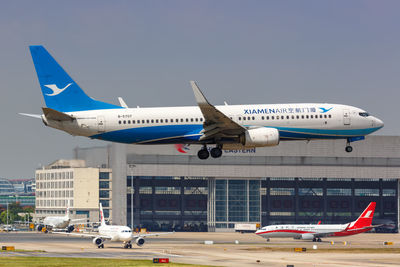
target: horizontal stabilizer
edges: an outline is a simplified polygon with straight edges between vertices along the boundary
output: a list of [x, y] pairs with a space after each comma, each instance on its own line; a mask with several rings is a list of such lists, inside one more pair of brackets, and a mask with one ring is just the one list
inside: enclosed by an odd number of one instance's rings
[[41, 119], [41, 115], [37, 114], [31, 114], [23, 113], [19, 113], [20, 115], [36, 118]]
[[75, 119], [75, 118], [69, 115], [50, 108], [43, 107], [42, 109], [46, 119], [50, 120], [63, 121], [71, 121]]

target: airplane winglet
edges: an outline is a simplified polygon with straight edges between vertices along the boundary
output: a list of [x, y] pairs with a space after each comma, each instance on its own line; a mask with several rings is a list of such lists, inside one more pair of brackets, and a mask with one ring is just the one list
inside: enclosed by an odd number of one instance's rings
[[124, 108], [128, 108], [127, 104], [125, 102], [122, 97], [118, 97], [119, 103], [120, 101], [120, 106]]
[[202, 104], [210, 104], [200, 89], [197, 85], [195, 81], [190, 81], [190, 83], [192, 87], [196, 100], [199, 105]]

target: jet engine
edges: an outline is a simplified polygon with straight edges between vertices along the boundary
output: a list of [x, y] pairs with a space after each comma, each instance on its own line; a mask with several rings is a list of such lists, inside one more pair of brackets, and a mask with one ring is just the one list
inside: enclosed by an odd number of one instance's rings
[[140, 237], [135, 240], [136, 245], [140, 247], [143, 246], [144, 242], [145, 244], [145, 240], [142, 238]]
[[74, 230], [74, 226], [73, 225], [69, 225], [71, 226], [68, 226], [67, 231], [68, 232], [70, 233], [71, 232]]
[[241, 136], [240, 141], [245, 147], [256, 147], [275, 146], [279, 144], [279, 131], [275, 128], [271, 128], [259, 127], [261, 128], [250, 129], [245, 132], [244, 135]]
[[300, 239], [305, 240], [313, 240], [315, 238], [313, 234], [309, 233], [305, 233], [301, 235], [300, 238]]
[[99, 247], [101, 247], [103, 244], [104, 240], [102, 238], [98, 237], [97, 237], [93, 239], [93, 244]]

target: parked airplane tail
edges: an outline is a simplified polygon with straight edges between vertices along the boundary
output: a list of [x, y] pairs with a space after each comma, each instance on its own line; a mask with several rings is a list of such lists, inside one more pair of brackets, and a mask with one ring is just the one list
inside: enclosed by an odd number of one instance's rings
[[100, 207], [100, 211], [101, 225], [102, 226], [106, 225], [105, 221], [104, 214], [101, 202], [99, 205]]
[[44, 99], [46, 103], [47, 107], [62, 112], [66, 112], [101, 109], [111, 109], [122, 108], [122, 107], [95, 100], [89, 97], [79, 86], [63, 69], [47, 51], [43, 46], [29, 46], [30, 50]]
[[357, 220], [351, 223], [350, 222], [349, 229], [358, 229], [371, 226], [372, 225], [372, 221], [376, 205], [376, 202], [371, 202], [368, 206], [362, 213]]

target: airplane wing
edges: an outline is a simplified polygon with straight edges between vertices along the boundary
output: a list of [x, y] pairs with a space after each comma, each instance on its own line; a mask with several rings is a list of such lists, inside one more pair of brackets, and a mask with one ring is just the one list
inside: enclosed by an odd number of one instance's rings
[[112, 239], [112, 237], [111, 236], [95, 234], [94, 232], [93, 234], [87, 233], [89, 234], [83, 233], [76, 233], [58, 232], [52, 232], [52, 234], [58, 234], [62, 235], [73, 236], [87, 238], [94, 238], [99, 237], [103, 239]]
[[70, 219], [70, 222], [85, 222], [88, 220], [85, 218], [82, 218], [78, 219]]
[[373, 225], [359, 228], [353, 229], [348, 229], [346, 230], [350, 232], [353, 231], [357, 231], [361, 230], [370, 229], [382, 226], [384, 224], [380, 224], [378, 225]]
[[173, 234], [175, 232], [167, 232], [163, 233], [153, 233], [139, 234], [141, 233], [136, 234], [132, 234], [132, 239], [141, 237], [156, 236], [169, 234]]
[[[362, 230], [371, 230], [373, 228], [379, 227], [383, 225], [381, 223], [380, 225], [368, 226], [359, 228], [351, 229], [346, 228], [343, 232], [354, 232]], [[333, 236], [333, 235], [338, 232], [327, 232], [323, 233], [315, 233], [314, 236], [317, 237], [326, 237]]]
[[210, 104], [194, 81], [190, 81], [197, 103], [202, 113], [205, 120], [204, 124], [204, 129], [203, 134], [200, 138], [200, 141], [204, 141], [209, 139], [222, 137], [227, 136], [235, 136], [240, 134], [246, 131], [246, 128], [245, 128], [234, 121], [229, 117], [220, 111], [214, 106]]
[[82, 225], [80, 224], [89, 225], [98, 223], [100, 222], [87, 222], [87, 219], [85, 218], [81, 218], [83, 219], [71, 219], [69, 223], [69, 225]]

